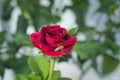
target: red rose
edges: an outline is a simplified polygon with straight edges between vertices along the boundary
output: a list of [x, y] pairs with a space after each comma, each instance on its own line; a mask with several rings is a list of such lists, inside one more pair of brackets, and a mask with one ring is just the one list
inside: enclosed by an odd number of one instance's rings
[[73, 36], [67, 33], [66, 29], [64, 28], [62, 28], [58, 25], [51, 25], [53, 26], [49, 25], [51, 26], [47, 25], [49, 26], [42, 26], [40, 31], [35, 33], [32, 33], [30, 36], [30, 38], [35, 47], [37, 47], [37, 48], [42, 50], [45, 55], [53, 57], [59, 57], [63, 55], [66, 55], [70, 53], [72, 48], [76, 41], [76, 38]]

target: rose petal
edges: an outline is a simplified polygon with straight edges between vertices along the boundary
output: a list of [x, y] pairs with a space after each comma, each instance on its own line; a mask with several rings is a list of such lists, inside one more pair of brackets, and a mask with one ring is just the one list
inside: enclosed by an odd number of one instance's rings
[[39, 36], [40, 36], [40, 33], [38, 32], [34, 33], [33, 32], [30, 36], [30, 40], [31, 40], [35, 47], [40, 48], [41, 48], [41, 47], [43, 44]]
[[63, 28], [58, 28], [60, 29], [52, 29], [48, 31], [47, 32], [48, 35], [55, 39], [59, 39], [63, 38], [66, 34], [67, 31]]
[[41, 28], [39, 34], [40, 32], [39, 36], [42, 41], [45, 42], [45, 38], [46, 36], [45, 31], [45, 27], [43, 27]]
[[66, 41], [65, 41], [61, 44], [66, 47], [71, 46], [73, 46], [74, 45], [76, 41], [76, 37], [75, 37], [71, 35], [67, 34], [65, 38]]
[[52, 51], [46, 48], [47, 49], [43, 49], [45, 50], [43, 51], [45, 55], [53, 57], [59, 57], [63, 55], [67, 55], [70, 54], [72, 47], [68, 47], [60, 51], [55, 51], [57, 52], [53, 51]]
[[65, 40], [61, 39], [55, 39], [50, 36], [47, 34], [46, 37], [46, 41], [51, 45], [57, 45], [59, 43], [63, 42]]
[[57, 28], [61, 28], [60, 25], [47, 25], [43, 27], [47, 27], [46, 30], [57, 29]]
[[66, 35], [66, 30], [64, 28], [60, 28], [58, 29], [57, 27], [56, 31], [54, 28], [54, 30], [52, 29], [48, 31], [46, 31], [46, 40], [49, 44], [53, 45], [57, 44], [56, 45], [59, 43], [63, 42], [64, 40], [65, 39], [61, 39]]

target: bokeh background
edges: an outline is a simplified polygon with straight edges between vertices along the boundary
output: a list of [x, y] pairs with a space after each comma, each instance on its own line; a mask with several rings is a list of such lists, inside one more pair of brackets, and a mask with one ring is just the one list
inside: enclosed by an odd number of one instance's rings
[[28, 57], [32, 55], [36, 55], [39, 51], [38, 49], [34, 48], [29, 39], [29, 35], [33, 32], [39, 31], [40, 27], [43, 25], [54, 24], [58, 24], [64, 27], [68, 30], [72, 28], [71, 32], [75, 32], [73, 35], [77, 37], [77, 42], [73, 50], [69, 56], [65, 56], [59, 59], [56, 63], [55, 69], [61, 71], [62, 75], [62, 76], [69, 77], [73, 80], [120, 80], [120, 0], [0, 0], [0, 80], [14, 80], [15, 75], [18, 74], [23, 74], [27, 75], [30, 71], [27, 62]]

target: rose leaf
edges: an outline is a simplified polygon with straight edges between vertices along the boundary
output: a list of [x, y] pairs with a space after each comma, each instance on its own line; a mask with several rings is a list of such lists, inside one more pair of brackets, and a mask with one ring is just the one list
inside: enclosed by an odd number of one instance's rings
[[57, 79], [60, 80], [73, 80], [69, 78], [59, 78], [61, 79]]
[[30, 80], [43, 80], [40, 76], [33, 74], [29, 74], [29, 76]]
[[38, 74], [44, 79], [46, 79], [48, 75], [49, 69], [49, 63], [47, 59], [41, 56], [33, 56], [28, 59], [28, 64], [30, 68], [33, 72], [33, 73]]
[[16, 80], [28, 80], [28, 77], [25, 75], [20, 74], [16, 76], [15, 79]]
[[119, 63], [119, 60], [115, 58], [113, 58], [113, 57], [108, 55], [104, 55], [104, 56], [102, 67], [102, 71], [101, 69], [102, 72], [101, 73], [103, 76], [115, 70]]
[[68, 34], [72, 34], [71, 35], [75, 34], [76, 30], [77, 32], [77, 27], [75, 27], [71, 28], [68, 32]]
[[57, 79], [61, 77], [60, 71], [54, 71], [53, 75], [52, 80], [59, 80]]

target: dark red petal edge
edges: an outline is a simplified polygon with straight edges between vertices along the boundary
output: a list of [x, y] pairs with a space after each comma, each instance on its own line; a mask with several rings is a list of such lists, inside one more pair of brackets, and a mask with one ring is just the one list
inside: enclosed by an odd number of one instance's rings
[[30, 40], [31, 40], [35, 47], [40, 48], [41, 48], [43, 44], [41, 42], [39, 38], [39, 34], [41, 33], [37, 32], [36, 33], [32, 33], [30, 36]]

